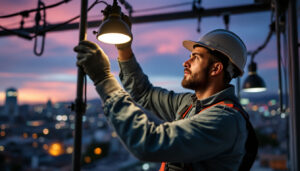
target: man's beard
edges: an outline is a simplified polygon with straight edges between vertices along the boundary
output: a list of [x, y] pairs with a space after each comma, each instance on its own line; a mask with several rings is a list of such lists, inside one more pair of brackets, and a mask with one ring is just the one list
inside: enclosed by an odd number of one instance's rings
[[189, 72], [189, 79], [186, 78], [188, 77], [185, 77], [183, 78], [181, 83], [182, 87], [189, 89], [194, 90], [205, 88], [208, 82], [209, 68], [211, 67], [207, 67], [206, 69], [205, 67], [203, 78], [201, 78], [200, 79], [199, 74], [191, 74], [193, 73]]

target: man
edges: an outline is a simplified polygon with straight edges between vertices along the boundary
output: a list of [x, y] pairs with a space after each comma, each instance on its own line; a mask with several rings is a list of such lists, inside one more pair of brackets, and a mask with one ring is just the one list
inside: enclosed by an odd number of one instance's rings
[[191, 53], [190, 58], [183, 64], [184, 70], [183, 87], [194, 90], [196, 94], [188, 93], [179, 94], [152, 85], [138, 64], [131, 49], [131, 44], [118, 46], [118, 57], [120, 68], [120, 78], [124, 87], [128, 92], [124, 91], [110, 72], [109, 59], [99, 46], [93, 42], [83, 41], [74, 49], [78, 54], [78, 63], [95, 83], [96, 89], [104, 103], [104, 113], [114, 128], [123, 143], [131, 153], [141, 160], [156, 162], [163, 162], [160, 170], [238, 170], [246, 153], [245, 145], [248, 135], [248, 121], [245, 113], [239, 105], [238, 100], [234, 94], [234, 87], [229, 84], [232, 78], [242, 75], [246, 59], [246, 47], [240, 38], [233, 33], [225, 30], [218, 29], [208, 33], [197, 42], [184, 40], [183, 44]]

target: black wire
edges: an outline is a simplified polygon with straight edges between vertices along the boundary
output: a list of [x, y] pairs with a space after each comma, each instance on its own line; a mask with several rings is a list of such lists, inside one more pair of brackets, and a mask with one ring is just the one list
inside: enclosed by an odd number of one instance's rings
[[149, 8], [134, 10], [131, 12], [135, 13], [144, 12], [158, 10], [164, 9], [177, 7], [180, 6], [189, 5], [194, 3], [192, 2], [183, 2], [185, 3], [180, 3], [171, 5], [167, 5], [158, 7]]
[[37, 11], [36, 18], [36, 35], [38, 36], [35, 36], [34, 43], [34, 54], [37, 56], [41, 56], [43, 54], [45, 45], [45, 39], [46, 33], [41, 34], [42, 40], [41, 48], [39, 52], [37, 50], [37, 44], [39, 33], [38, 35], [39, 26], [40, 18], [41, 20], [40, 11], [42, 8], [43, 12], [43, 28], [47, 27], [46, 26], [46, 9], [42, 7], [45, 7], [45, 4], [40, 0], [38, 2], [38, 8], [39, 10]]
[[[47, 29], [42, 30], [42, 31], [37, 34], [32, 37], [35, 37], [39, 35], [39, 34], [43, 34], [49, 31], [54, 30], [57, 28], [67, 24], [79, 18], [81, 16], [79, 15], [77, 16], [76, 16], [68, 20], [67, 21], [60, 24], [58, 24], [54, 26]], [[99, 3], [103, 3], [107, 5], [109, 5], [104, 1], [100, 1], [96, 0], [87, 10], [87, 12], [91, 10], [95, 5]]]
[[255, 51], [251, 52], [250, 51], [251, 57], [251, 61], [253, 61], [256, 54], [265, 48], [266, 46], [269, 42], [273, 34], [273, 31], [271, 27], [270, 29], [266, 39], [262, 45], [258, 47]]
[[[37, 9], [26, 10], [15, 13], [2, 16], [0, 16], [0, 20], [2, 18], [7, 18], [16, 16], [20, 15], [24, 16], [22, 15], [27, 15], [32, 12], [38, 11], [40, 9], [35, 8]], [[42, 10], [45, 9], [52, 8], [60, 5], [64, 3], [66, 3], [72, 0], [63, 0], [59, 2], [48, 6], [45, 6], [41, 8]]]
[[23, 34], [19, 32], [17, 32], [13, 30], [8, 29], [0, 25], [0, 27], [1, 29], [10, 33], [16, 35], [25, 39], [30, 40], [32, 39], [32, 36]]

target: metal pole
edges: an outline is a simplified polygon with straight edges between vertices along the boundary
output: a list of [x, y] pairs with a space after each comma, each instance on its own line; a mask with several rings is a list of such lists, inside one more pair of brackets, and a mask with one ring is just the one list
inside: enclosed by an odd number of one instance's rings
[[[85, 74], [82, 68], [78, 67], [77, 78], [77, 90], [75, 104], [75, 110], [76, 114], [75, 119], [75, 126], [74, 145], [74, 149], [72, 161], [73, 171], [80, 171], [81, 165], [81, 150], [82, 130], [82, 117], [85, 112], [85, 105], [83, 101], [83, 94], [84, 76]], [[84, 40], [86, 39], [87, 21], [87, 8], [88, 0], [81, 0], [81, 13], [79, 29], [80, 29], [79, 36], [79, 41]]]
[[290, 109], [290, 129], [289, 133], [290, 141], [290, 170], [294, 171], [298, 171], [300, 168], [299, 163], [300, 165], [300, 135], [299, 137], [300, 129], [300, 82], [299, 65], [298, 42], [297, 23], [296, 4], [296, 0], [289, 0], [288, 9], [288, 32], [289, 62], [289, 91], [290, 89], [289, 95], [290, 101], [289, 105]]
[[[213, 8], [209, 9], [205, 9], [199, 13], [199, 12], [191, 10], [185, 11], [167, 13], [142, 16], [132, 16], [132, 24], [137, 24], [153, 22], [168, 21], [174, 20], [185, 19], [198, 18], [199, 14], [202, 17], [217, 17], [221, 16], [225, 13], [229, 13], [231, 15], [244, 14], [248, 13], [263, 12], [270, 10], [270, 6], [268, 3], [264, 4], [257, 3], [253, 4], [243, 5], [229, 7]], [[78, 29], [78, 23], [72, 23], [64, 25], [61, 23], [54, 24], [48, 24], [45, 29], [41, 28], [41, 32], [45, 31], [50, 32], [54, 32], [61, 31]], [[25, 28], [21, 30], [18, 28], [12, 29], [8, 29], [11, 31], [5, 31], [7, 30], [0, 31], [0, 37], [16, 35], [18, 33], [24, 35], [20, 33], [35, 33], [35, 27], [31, 27], [29, 28]], [[89, 28], [94, 27], [98, 27], [101, 21], [97, 20], [87, 22]], [[57, 25], [61, 25], [54, 29], [50, 29]]]
[[279, 92], [278, 90], [279, 96], [279, 105], [280, 113], [284, 112], [283, 111], [282, 104], [282, 82], [281, 65], [281, 40], [280, 36], [281, 31], [280, 26], [280, 18], [281, 14], [279, 14], [279, 1], [277, 0], [275, 0], [275, 11], [276, 15], [275, 26], [277, 42], [277, 59], [278, 77], [278, 84]]

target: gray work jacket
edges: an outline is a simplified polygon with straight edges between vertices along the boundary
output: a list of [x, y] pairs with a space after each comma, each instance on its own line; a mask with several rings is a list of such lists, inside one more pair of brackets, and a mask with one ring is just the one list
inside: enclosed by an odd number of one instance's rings
[[[131, 153], [141, 160], [145, 161], [160, 162], [178, 162], [191, 163], [194, 170], [215, 170], [219, 171], [232, 170], [237, 170], [245, 153], [245, 144], [247, 136], [246, 122], [241, 113], [234, 109], [223, 105], [215, 105], [199, 113], [203, 108], [212, 105], [223, 100], [229, 100], [239, 103], [234, 94], [234, 87], [232, 86], [204, 100], [197, 100], [194, 94], [188, 93], [175, 93], [159, 87], [154, 87], [148, 80], [134, 57], [126, 62], [119, 62], [121, 71], [119, 76], [126, 91], [118, 87], [114, 92], [106, 93], [106, 89], [113, 89], [117, 83], [113, 78], [97, 85], [96, 88], [101, 98], [105, 97], [104, 106], [104, 112], [110, 122], [119, 136], [121, 140]], [[192, 107], [184, 119], [179, 119], [181, 112], [182, 114], [191, 103]]]

